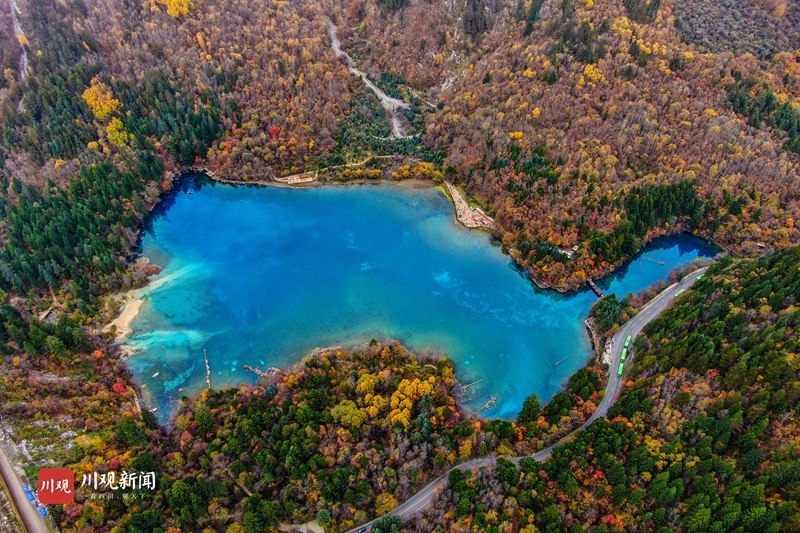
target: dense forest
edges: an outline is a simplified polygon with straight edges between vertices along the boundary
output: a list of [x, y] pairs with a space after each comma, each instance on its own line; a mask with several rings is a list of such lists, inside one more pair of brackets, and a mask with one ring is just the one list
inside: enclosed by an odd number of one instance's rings
[[[531, 395], [515, 421], [481, 419], [460, 410], [450, 361], [418, 359], [395, 344], [317, 354], [281, 377], [246, 388], [209, 392], [187, 403], [168, 429], [145, 410], [118, 348], [98, 332], [117, 309], [110, 296], [144, 282], [148, 273], [131, 262], [142, 223], [182, 171], [202, 166], [229, 180], [259, 180], [365, 161], [332, 177], [452, 180], [501, 224], [495, 236], [536, 281], [560, 289], [573, 288], [616, 267], [654, 236], [683, 230], [700, 234], [746, 258], [723, 260], [635, 343], [634, 371], [610, 420], [597, 422], [542, 464], [524, 460], [473, 474], [453, 473], [435, 508], [408, 527], [424, 531], [588, 530], [789, 531], [798, 529], [797, 409], [798, 248], [800, 129], [800, 4], [794, 1], [574, 0], [250, 0], [224, 3], [194, 0], [19, 0], [0, 8], [0, 416], [15, 442], [24, 441], [30, 479], [42, 466], [69, 465], [79, 475], [94, 471], [157, 470], [159, 491], [126, 499], [86, 499], [51, 511], [63, 531], [264, 531], [283, 521], [316, 520], [336, 532], [386, 512], [449, 466], [476, 456], [529, 454], [557, 441], [590, 417], [602, 395], [607, 369], [594, 358], [545, 405]], [[327, 32], [327, 18], [336, 23], [343, 46], [378, 87], [411, 104], [402, 118], [410, 136], [391, 140], [389, 119], [374, 94], [335, 57]], [[643, 299], [602, 299], [593, 312], [602, 337], [634, 313]], [[385, 531], [403, 527], [388, 519]]]
[[672, 309], [650, 324], [634, 345], [634, 370], [608, 420], [599, 420], [555, 451], [545, 464], [523, 458], [518, 467], [500, 459], [496, 468], [470, 473], [452, 472], [448, 487], [433, 511], [413, 523], [412, 531], [611, 531], [622, 530], [671, 531], [793, 531], [800, 528], [800, 456], [797, 448], [800, 389], [797, 356], [800, 319], [796, 296], [800, 293], [800, 248], [795, 247], [755, 260], [725, 260], [714, 266]]

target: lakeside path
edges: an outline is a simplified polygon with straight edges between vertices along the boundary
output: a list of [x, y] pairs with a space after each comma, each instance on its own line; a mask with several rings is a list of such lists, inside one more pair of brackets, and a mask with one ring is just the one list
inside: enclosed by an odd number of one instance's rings
[[[555, 443], [530, 456], [508, 457], [517, 467], [522, 458], [530, 457], [537, 461], [546, 461], [552, 454], [554, 448], [566, 442], [579, 431], [583, 430], [600, 417], [605, 417], [609, 409], [615, 402], [622, 386], [624, 376], [618, 376], [617, 371], [622, 349], [627, 336], [634, 338], [642, 331], [645, 326], [657, 317], [673, 303], [676, 291], [689, 289], [695, 282], [698, 275], [704, 274], [708, 267], [703, 267], [685, 276], [680, 282], [670, 285], [648, 303], [639, 313], [617, 330], [612, 339], [608, 383], [605, 390], [605, 394], [597, 409], [584, 424]], [[489, 456], [470, 460], [453, 467], [435, 479], [393, 510], [387, 514], [406, 520], [429, 507], [437, 496], [447, 485], [450, 473], [454, 470], [472, 471], [496, 464], [497, 455]], [[377, 519], [349, 530], [349, 533], [356, 533], [364, 527], [369, 529]]]
[[192, 168], [192, 172], [200, 172], [205, 174], [211, 179], [216, 182], [234, 185], [256, 185], [269, 186], [281, 184], [288, 185], [295, 185], [308, 183], [317, 181], [320, 172], [325, 173], [329, 171], [338, 169], [360, 167], [372, 160], [393, 159], [401, 156], [395, 155], [375, 155], [367, 157], [359, 162], [336, 165], [316, 169], [305, 172], [282, 177], [275, 177], [266, 179], [248, 180], [237, 180], [216, 176], [216, 172], [211, 171], [204, 167], [196, 168]]
[[23, 490], [21, 481], [12, 466], [1, 445], [0, 447], [0, 474], [3, 478], [11, 496], [11, 503], [16, 508], [17, 514], [21, 517], [24, 527], [28, 533], [49, 533], [50, 529], [45, 520], [28, 500]]

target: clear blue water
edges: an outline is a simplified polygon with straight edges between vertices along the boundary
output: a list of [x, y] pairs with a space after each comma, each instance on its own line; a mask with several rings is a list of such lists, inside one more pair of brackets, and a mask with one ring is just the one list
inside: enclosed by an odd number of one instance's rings
[[[205, 388], [204, 349], [210, 362], [212, 385], [217, 388], [255, 381], [255, 375], [242, 368], [247, 364], [259, 367], [290, 366], [316, 347], [359, 344], [373, 340], [397, 339], [416, 352], [442, 353], [453, 359], [461, 382], [482, 379], [465, 402], [473, 410], [495, 394], [498, 406], [483, 413], [493, 417], [515, 417], [525, 397], [534, 391], [546, 402], [590, 356], [590, 344], [583, 322], [596, 297], [586, 289], [566, 295], [535, 289], [485, 233], [465, 229], [455, 222], [450, 202], [438, 189], [411, 190], [383, 184], [309, 189], [263, 188], [191, 183], [153, 215], [141, 245], [143, 255], [165, 268], [142, 293], [144, 305], [132, 325], [130, 367], [165, 421], [172, 413], [179, 398]], [[687, 235], [657, 240], [627, 266], [600, 284], [620, 295], [642, 290], [665, 277], [672, 268], [717, 251], [708, 244]]]

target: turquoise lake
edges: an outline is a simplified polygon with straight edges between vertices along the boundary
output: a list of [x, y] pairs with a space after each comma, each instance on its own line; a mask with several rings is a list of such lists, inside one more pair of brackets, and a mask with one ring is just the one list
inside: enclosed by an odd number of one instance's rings
[[[464, 403], [474, 410], [494, 394], [498, 405], [481, 413], [491, 417], [515, 417], [525, 397], [534, 391], [546, 403], [571, 374], [584, 365], [592, 350], [583, 322], [596, 298], [588, 289], [564, 295], [535, 288], [485, 232], [466, 230], [456, 223], [449, 199], [437, 189], [412, 189], [386, 185], [362, 185], [300, 189], [224, 185], [190, 178], [151, 218], [141, 241], [141, 254], [164, 268], [141, 293], [144, 304], [131, 325], [129, 365], [163, 422], [173, 413], [180, 397], [204, 389], [206, 376], [203, 350], [208, 356], [214, 388], [255, 381], [256, 376], [242, 367], [290, 367], [315, 347], [355, 345], [374, 340], [397, 339], [417, 353], [439, 353], [453, 358], [461, 382], [480, 380]], [[642, 290], [667, 276], [670, 270], [702, 256], [713, 256], [717, 251], [710, 243], [685, 235], [656, 240], [616, 274], [598, 282], [604, 288], [621, 296]]]

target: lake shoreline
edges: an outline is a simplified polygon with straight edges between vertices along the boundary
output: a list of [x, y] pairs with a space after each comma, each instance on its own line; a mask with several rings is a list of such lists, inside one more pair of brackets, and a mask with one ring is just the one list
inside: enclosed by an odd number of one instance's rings
[[[390, 185], [405, 188], [416, 189], [437, 188], [441, 186], [430, 181], [419, 179], [395, 180], [386, 178], [374, 179], [363, 178], [348, 180], [317, 180], [309, 182], [289, 183], [273, 180], [253, 180], [249, 181], [235, 180], [214, 176], [201, 170], [196, 173], [207, 177], [212, 182], [236, 186], [270, 187], [296, 189], [308, 189], [321, 188], [331, 186], [337, 187], [359, 185]], [[195, 174], [194, 170], [187, 175]], [[182, 176], [175, 179], [180, 179], [186, 176]]]

